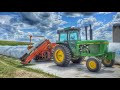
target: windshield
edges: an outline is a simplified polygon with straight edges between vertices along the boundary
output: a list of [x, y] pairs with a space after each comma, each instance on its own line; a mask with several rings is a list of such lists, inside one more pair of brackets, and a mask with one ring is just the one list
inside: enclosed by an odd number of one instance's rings
[[74, 32], [70, 33], [70, 40], [78, 40], [78, 36], [77, 32]]

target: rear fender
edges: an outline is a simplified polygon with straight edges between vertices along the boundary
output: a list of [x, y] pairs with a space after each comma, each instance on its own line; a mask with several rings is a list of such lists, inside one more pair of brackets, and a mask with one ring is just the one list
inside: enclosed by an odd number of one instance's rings
[[108, 52], [106, 55], [106, 59], [109, 60], [114, 60], [115, 58], [115, 52]]

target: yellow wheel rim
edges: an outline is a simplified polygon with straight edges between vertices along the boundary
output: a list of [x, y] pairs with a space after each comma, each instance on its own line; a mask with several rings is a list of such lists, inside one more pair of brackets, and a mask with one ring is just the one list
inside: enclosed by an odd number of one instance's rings
[[91, 69], [95, 69], [96, 68], [96, 64], [95, 61], [91, 61], [89, 62], [89, 66]]
[[62, 50], [59, 49], [55, 51], [55, 58], [57, 62], [62, 62], [64, 59], [64, 54]]

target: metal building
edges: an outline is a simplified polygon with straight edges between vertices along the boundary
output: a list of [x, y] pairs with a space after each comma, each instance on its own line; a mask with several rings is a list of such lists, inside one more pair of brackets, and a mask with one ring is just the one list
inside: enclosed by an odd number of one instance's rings
[[117, 23], [113, 25], [113, 42], [119, 42], [120, 44], [120, 23]]

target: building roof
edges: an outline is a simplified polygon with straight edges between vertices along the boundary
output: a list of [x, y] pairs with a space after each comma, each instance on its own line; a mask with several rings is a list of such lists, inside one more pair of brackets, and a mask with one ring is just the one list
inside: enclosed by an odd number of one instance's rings
[[116, 23], [112, 26], [120, 26], [120, 23]]

